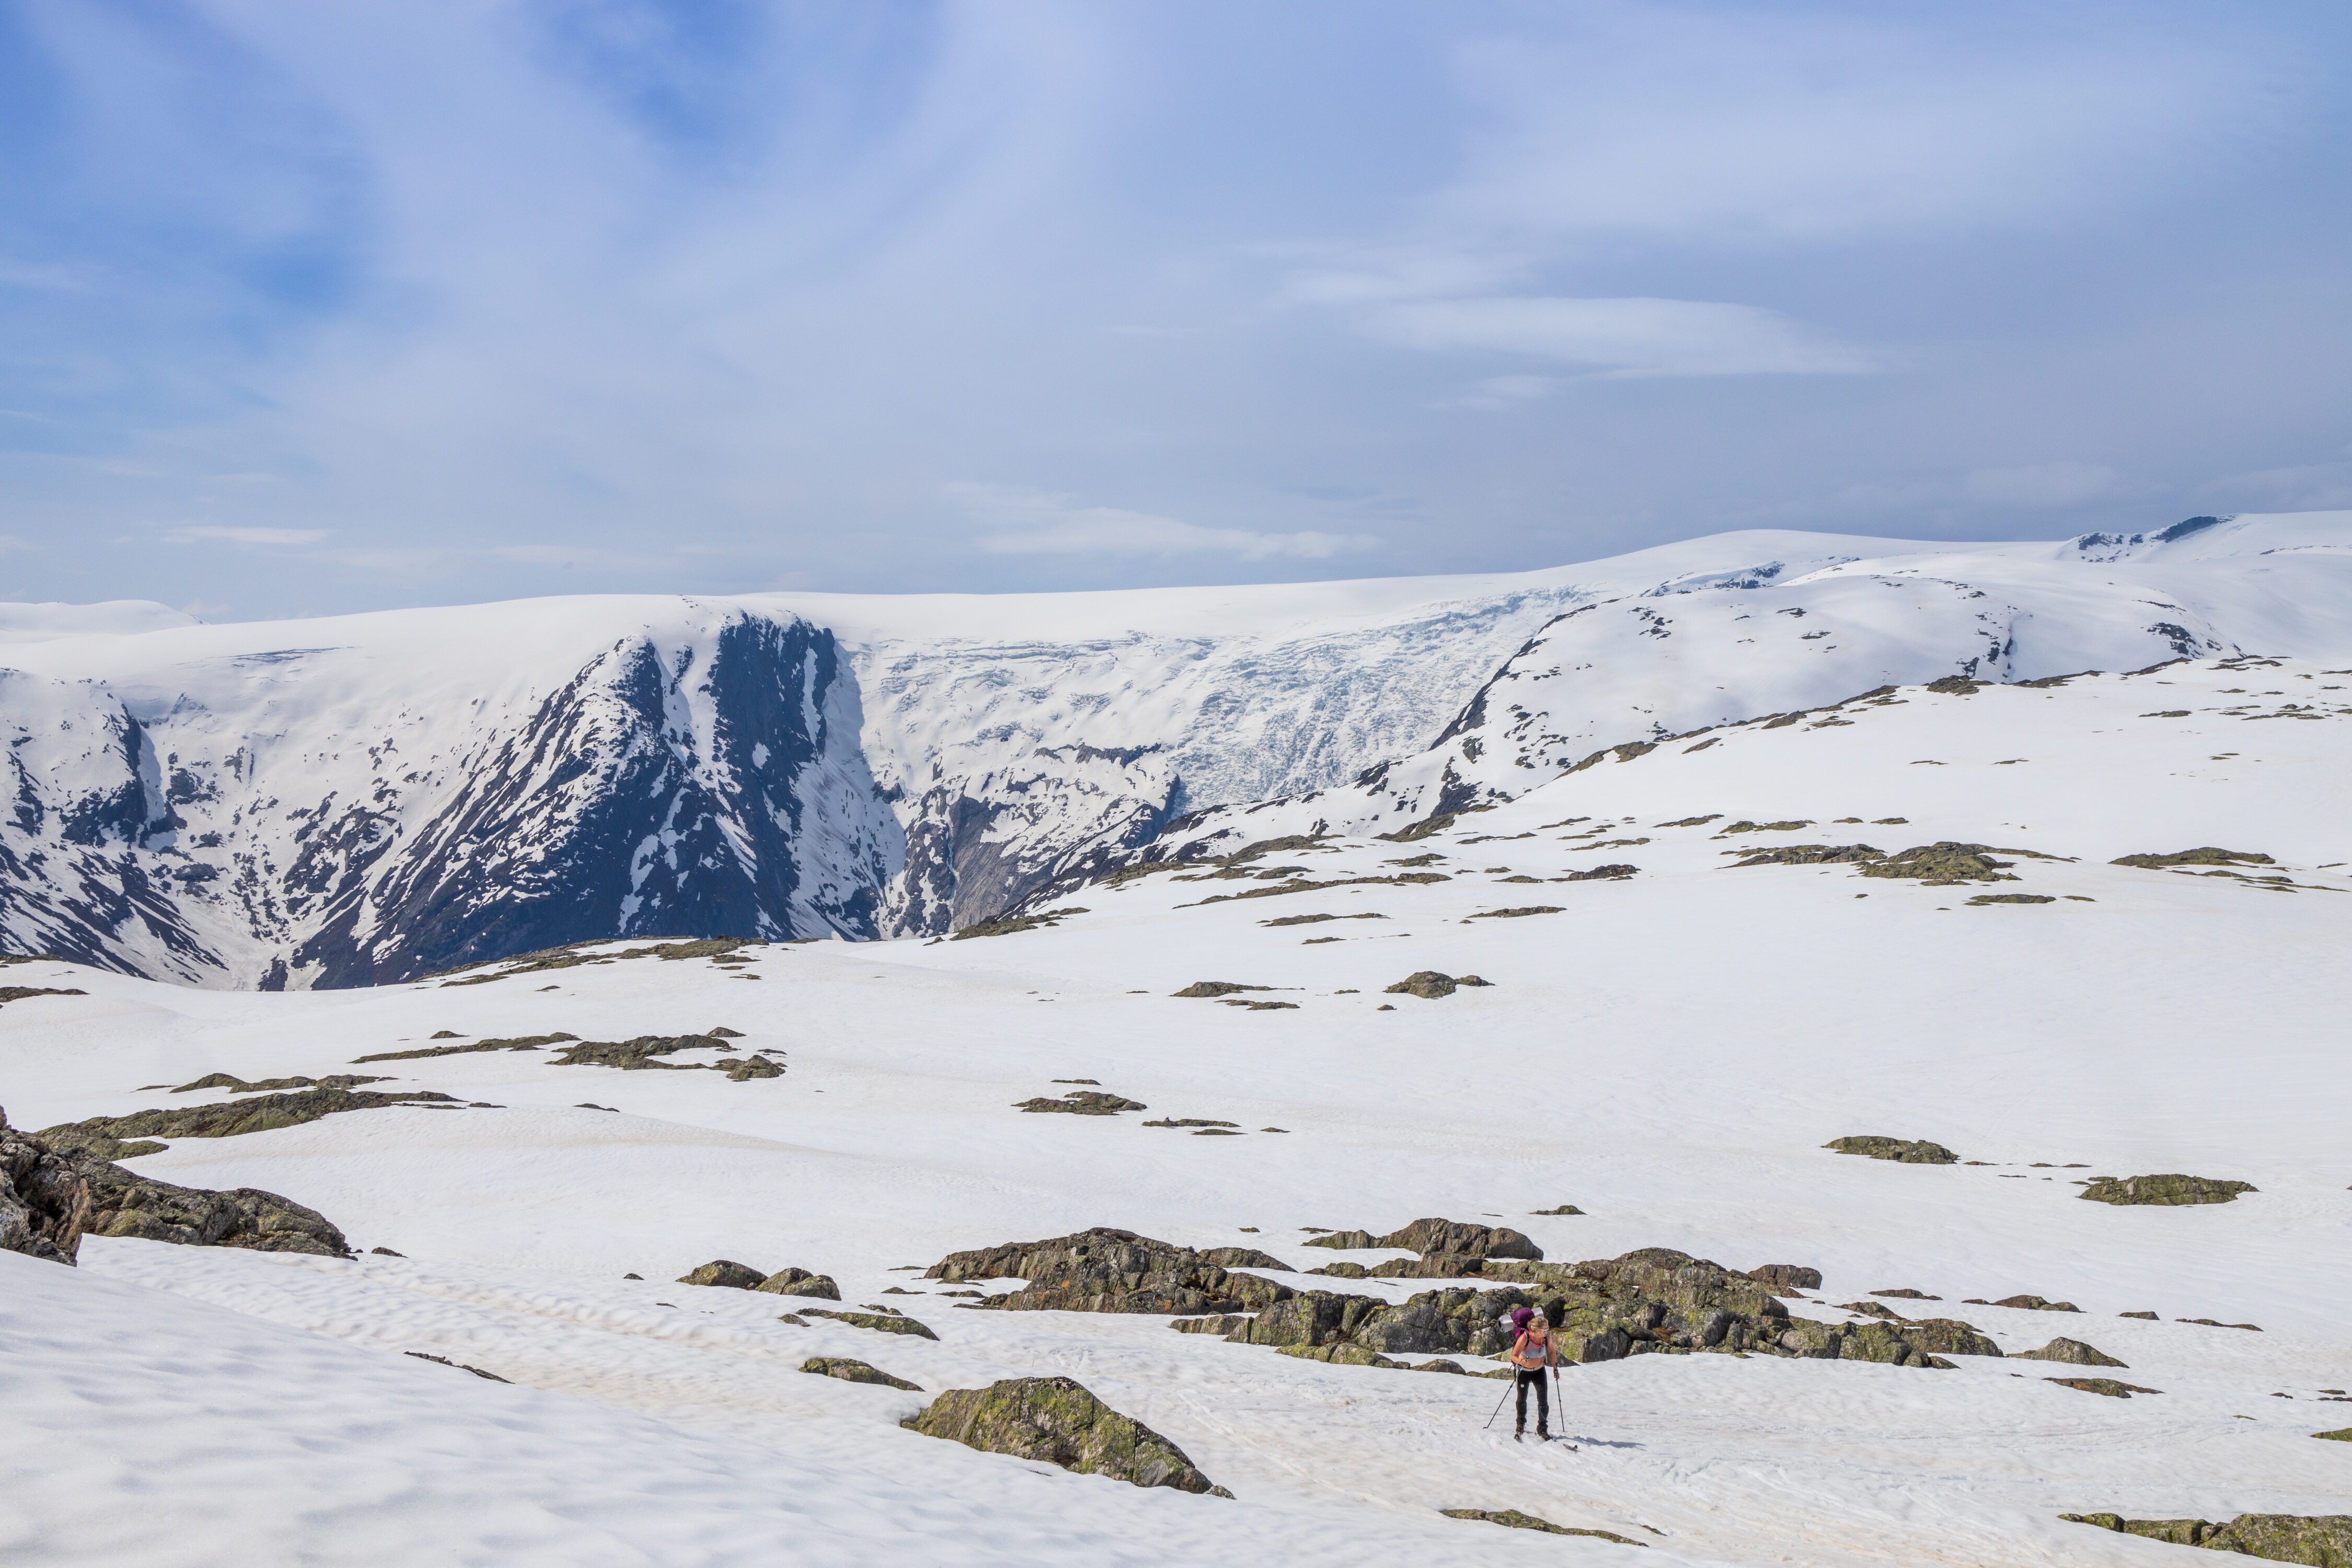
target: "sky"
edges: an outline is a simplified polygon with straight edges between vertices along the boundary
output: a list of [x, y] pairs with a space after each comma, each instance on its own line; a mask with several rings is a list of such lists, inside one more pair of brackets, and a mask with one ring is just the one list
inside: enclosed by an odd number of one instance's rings
[[1735, 528], [1794, 528], [1941, 540], [2063, 537], [2207, 513], [2352, 506], [2351, 10], [2339, 4], [1752, 4], [1144, 0], [658, 4], [651, 0], [16, 0], [0, 9], [0, 599], [152, 598], [223, 621], [583, 592], [1004, 592], [1537, 569]]

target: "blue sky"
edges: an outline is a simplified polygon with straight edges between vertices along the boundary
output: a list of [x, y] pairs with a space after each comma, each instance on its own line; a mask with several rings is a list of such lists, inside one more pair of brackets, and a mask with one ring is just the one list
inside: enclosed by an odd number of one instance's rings
[[25, 0], [0, 10], [0, 598], [154, 597], [223, 620], [587, 591], [996, 591], [1529, 569], [1737, 527], [1794, 527], [1932, 538], [2050, 538], [2204, 512], [2352, 506], [2352, 209], [2346, 172], [2352, 14], [2340, 5], [1862, 5], [1295, 3], [657, 4], [607, 0], [289, 5], [283, 0]]

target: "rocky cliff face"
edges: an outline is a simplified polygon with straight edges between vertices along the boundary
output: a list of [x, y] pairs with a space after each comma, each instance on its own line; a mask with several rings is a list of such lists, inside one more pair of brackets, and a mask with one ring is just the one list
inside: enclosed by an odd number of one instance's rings
[[[568, 942], [635, 935], [875, 936], [886, 889], [903, 862], [903, 837], [863, 763], [857, 690], [831, 634], [805, 623], [690, 606], [675, 621], [619, 635], [572, 661], [523, 632], [415, 668], [409, 647], [287, 649], [186, 661], [180, 682], [66, 680], [12, 671], [5, 679], [13, 817], [0, 835], [0, 929], [10, 947], [200, 983], [284, 987], [374, 984]], [[468, 653], [488, 693], [461, 696]]]

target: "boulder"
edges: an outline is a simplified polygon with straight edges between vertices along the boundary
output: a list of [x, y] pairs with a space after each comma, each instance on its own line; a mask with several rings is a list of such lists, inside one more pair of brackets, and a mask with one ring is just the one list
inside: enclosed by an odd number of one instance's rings
[[877, 1331], [936, 1340], [938, 1336], [925, 1324], [898, 1313], [836, 1310], [804, 1308], [800, 1310], [801, 1318], [824, 1318]]
[[1573, 1216], [1583, 1215], [1585, 1212], [1576, 1205], [1564, 1204], [1553, 1208], [1531, 1212], [1531, 1216]]
[[1150, 1109], [1144, 1104], [1110, 1093], [1095, 1090], [1070, 1090], [1059, 1099], [1038, 1097], [1017, 1104], [1015, 1108], [1026, 1112], [1062, 1113], [1108, 1116], [1126, 1110], [1140, 1110]]
[[1263, 992], [1274, 989], [1270, 986], [1223, 982], [1200, 981], [1171, 994], [1175, 997], [1191, 999], [1213, 998], [1244, 992]]
[[2014, 1352], [2015, 1359], [2032, 1359], [2089, 1366], [2126, 1368], [2128, 1364], [2098, 1351], [2088, 1343], [2059, 1336], [2039, 1350]]
[[1347, 1250], [1369, 1249], [1380, 1245], [1369, 1232], [1361, 1230], [1333, 1231], [1305, 1241], [1305, 1246]]
[[2080, 1198], [2119, 1205], [2186, 1205], [2233, 1202], [2239, 1194], [2260, 1190], [2245, 1182], [2206, 1178], [2179, 1173], [2168, 1173], [2122, 1178], [2102, 1177], [2092, 1179], [2079, 1194]]
[[2317, 1568], [2343, 1568], [2352, 1562], [2352, 1516], [2301, 1516], [2269, 1514], [2241, 1514], [2224, 1525], [2200, 1520], [2128, 1520], [2113, 1513], [2060, 1514], [2063, 1520], [2158, 1541]]
[[1769, 1264], [1747, 1271], [1747, 1278], [1776, 1289], [1818, 1289], [1822, 1286], [1822, 1277], [1819, 1269], [1787, 1264]]
[[1178, 1447], [1146, 1426], [1112, 1410], [1071, 1377], [1008, 1378], [982, 1389], [948, 1390], [903, 1425], [926, 1436], [961, 1442], [977, 1449], [1050, 1463], [1076, 1473], [1098, 1475], [1143, 1487], [1165, 1487], [1194, 1493], [1232, 1496], [1200, 1472]]
[[1366, 1366], [1387, 1369], [1404, 1369], [1405, 1363], [1391, 1360], [1364, 1346], [1345, 1342], [1337, 1342], [1319, 1345], [1293, 1344], [1277, 1347], [1278, 1353], [1333, 1364]]
[[782, 1065], [764, 1056], [754, 1056], [742, 1059], [723, 1058], [710, 1065], [723, 1071], [731, 1081], [743, 1081], [784, 1077], [785, 1069]]
[[1980, 1303], [2013, 1309], [2054, 1311], [2079, 1312], [2081, 1309], [2070, 1302], [2053, 1302], [2032, 1294], [2020, 1294], [1992, 1301]]
[[841, 1298], [837, 1285], [831, 1277], [795, 1268], [788, 1268], [770, 1276], [751, 1288], [759, 1292], [839, 1301]]
[[697, 1286], [725, 1288], [750, 1290], [758, 1288], [765, 1278], [761, 1271], [730, 1260], [718, 1259], [705, 1264], [678, 1278], [676, 1282]]
[[76, 1172], [88, 1185], [90, 1202], [84, 1235], [143, 1239], [180, 1245], [218, 1246], [268, 1252], [295, 1252], [331, 1257], [350, 1257], [351, 1249], [341, 1231], [320, 1214], [278, 1194], [254, 1188], [216, 1191], [182, 1187], [140, 1176], [85, 1148], [67, 1152]]
[[1329, 1265], [1305, 1271], [1310, 1275], [1346, 1279], [1360, 1279], [1369, 1277], [1371, 1273], [1364, 1265], [1348, 1261], [1337, 1261]]
[[2161, 1390], [2126, 1384], [2110, 1378], [2086, 1377], [2083, 1378], [2048, 1378], [2043, 1380], [2065, 1387], [2108, 1396], [2128, 1399], [2134, 1394], [2162, 1394]]
[[1942, 1145], [1925, 1141], [1907, 1141], [1882, 1135], [1853, 1135], [1835, 1139], [1822, 1146], [1842, 1153], [1862, 1155], [1874, 1159], [1916, 1163], [1948, 1164], [1957, 1163], [1958, 1156]]
[[1202, 1250], [1198, 1255], [1203, 1261], [1221, 1268], [1229, 1269], [1249, 1268], [1287, 1272], [1292, 1271], [1288, 1265], [1258, 1249], [1243, 1247], [1226, 1247]]
[[982, 1305], [992, 1309], [1130, 1312], [1191, 1316], [1254, 1310], [1291, 1296], [1290, 1289], [1252, 1274], [1229, 1272], [1202, 1253], [1112, 1227], [1100, 1227], [1066, 1237], [952, 1254], [927, 1271], [925, 1277], [950, 1282], [1017, 1277], [1026, 1282], [1024, 1290], [988, 1298]]
[[1934, 1355], [1980, 1355], [1999, 1358], [2004, 1354], [1991, 1339], [1963, 1321], [1937, 1318], [1908, 1322], [1903, 1327], [1903, 1336], [1919, 1349]]
[[2352, 1442], [2352, 1427], [2312, 1434], [2315, 1438], [2331, 1440]]
[[1917, 846], [1859, 866], [1858, 874], [1864, 877], [1916, 879], [1928, 886], [1944, 886], [1968, 881], [1992, 881], [2019, 879], [2006, 870], [2013, 862], [1991, 858], [1996, 851], [1985, 845], [1942, 841], [1932, 845]]
[[1458, 988], [1454, 978], [1437, 971], [1422, 971], [1384, 988], [1384, 994], [1403, 994], [1425, 999], [1439, 999], [1451, 994]]
[[886, 1386], [904, 1391], [923, 1392], [919, 1385], [884, 1373], [862, 1361], [845, 1358], [811, 1358], [803, 1363], [800, 1370], [803, 1373], [824, 1375], [848, 1382]]
[[1402, 1248], [1423, 1254], [1448, 1254], [1541, 1261], [1545, 1254], [1534, 1241], [1518, 1231], [1432, 1217], [1418, 1220], [1369, 1244], [1375, 1247]]
[[46, 1142], [10, 1128], [0, 1110], [0, 1248], [74, 1266], [80, 1238], [89, 1215], [91, 1198], [88, 1184], [67, 1157], [53, 1151]]

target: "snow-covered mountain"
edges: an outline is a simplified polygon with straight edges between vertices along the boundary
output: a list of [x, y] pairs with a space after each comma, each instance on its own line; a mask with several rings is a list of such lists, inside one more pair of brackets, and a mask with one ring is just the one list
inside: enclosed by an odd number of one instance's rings
[[590, 597], [204, 627], [155, 605], [0, 606], [0, 714], [12, 758], [0, 834], [0, 939], [9, 947], [205, 984], [296, 988], [382, 981], [553, 943], [625, 934], [874, 937], [956, 930], [1108, 865], [1269, 832], [1381, 828], [1521, 794], [1601, 748], [1835, 701], [1876, 686], [1958, 675], [1994, 682], [2243, 651], [2335, 658], [2352, 650], [2352, 512], [2198, 519], [2148, 534], [1964, 546], [1780, 531], [1736, 532], [1529, 574], [1055, 595]]

